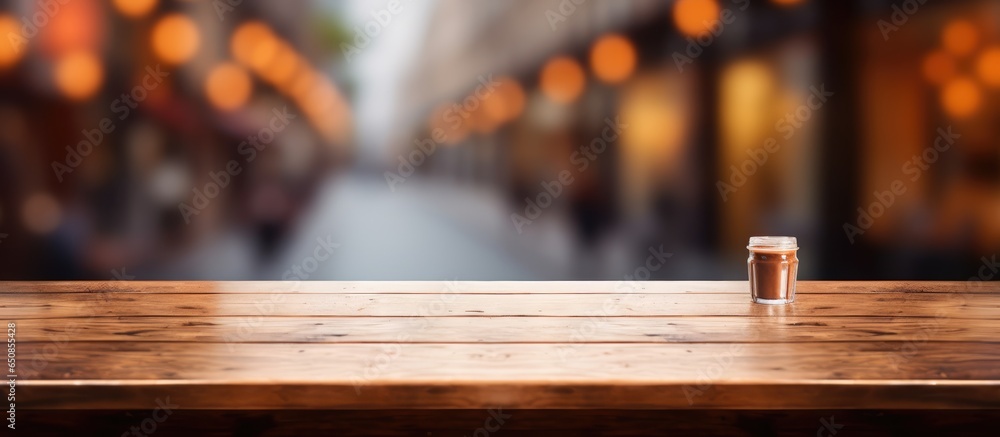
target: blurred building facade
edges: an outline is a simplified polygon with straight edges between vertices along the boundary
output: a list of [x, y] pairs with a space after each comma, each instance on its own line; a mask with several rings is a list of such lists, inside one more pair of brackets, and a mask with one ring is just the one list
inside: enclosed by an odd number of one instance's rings
[[[654, 252], [671, 252], [670, 262], [650, 273], [651, 279], [745, 278], [745, 244], [750, 235], [783, 234], [800, 238], [803, 279], [986, 279], [1000, 246], [1000, 157], [995, 96], [1000, 86], [1000, 1], [982, 0], [924, 3], [901, 0], [636, 0], [269, 2], [43, 0], [1, 3], [0, 30], [11, 42], [0, 53], [0, 278], [111, 278], [127, 267], [144, 278], [258, 278], [262, 263], [290, 264], [284, 248], [309, 245], [320, 234], [355, 236], [360, 246], [326, 268], [326, 279], [407, 279], [378, 272], [418, 272], [432, 258], [453, 268], [435, 279], [621, 279]], [[382, 65], [398, 67], [398, 85], [370, 71]], [[471, 260], [508, 260], [475, 267], [475, 277], [464, 276]], [[378, 147], [377, 166], [356, 158]], [[366, 100], [372, 89], [388, 96], [389, 102]], [[431, 226], [441, 245], [419, 238]], [[404, 66], [367, 61], [406, 58]], [[243, 266], [223, 276], [225, 262]], [[446, 247], [481, 253], [452, 253]]]

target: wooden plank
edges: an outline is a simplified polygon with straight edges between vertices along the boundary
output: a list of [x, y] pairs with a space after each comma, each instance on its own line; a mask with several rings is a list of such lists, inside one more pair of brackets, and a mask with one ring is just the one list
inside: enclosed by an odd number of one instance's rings
[[250, 320], [244, 317], [151, 317], [32, 319], [19, 322], [17, 328], [17, 342], [136, 341], [216, 343], [225, 342], [264, 343], [566, 343], [574, 342], [649, 343], [797, 342], [844, 341], [905, 341], [917, 343], [932, 341], [1000, 341], [1000, 320], [980, 320], [971, 325], [968, 320], [947, 318], [818, 317], [791, 316], [778, 318], [758, 317], [616, 317], [602, 318], [550, 317], [430, 317], [424, 318], [402, 317], [367, 318], [355, 317], [273, 317]]
[[576, 316], [581, 317], [646, 316], [722, 316], [767, 317], [807, 316], [942, 317], [981, 319], [997, 319], [1000, 315], [1000, 295], [986, 294], [953, 295], [941, 293], [887, 293], [850, 295], [822, 294], [801, 296], [794, 305], [774, 306], [752, 304], [747, 295], [725, 294], [592, 294], [582, 295], [548, 294], [530, 295], [421, 294], [283, 294], [264, 296], [253, 294], [153, 294], [140, 296], [128, 294], [27, 294], [9, 293], [2, 296], [0, 318], [19, 320], [36, 318], [150, 316], [345, 316], [356, 317], [421, 316], [449, 317], [462, 316]]
[[106, 384], [84, 381], [57, 383], [28, 381], [23, 384], [18, 404], [21, 409], [99, 409], [154, 408], [156, 399], [168, 398], [183, 409], [226, 409], [249, 410], [272, 409], [428, 409], [471, 408], [600, 409], [762, 409], [793, 410], [830, 408], [853, 409], [1000, 409], [1000, 386], [993, 382], [944, 382], [932, 385], [924, 381], [874, 381], [779, 383], [761, 382], [704, 386], [652, 381], [641, 384], [575, 384], [560, 382], [515, 382], [495, 384], [472, 384], [465, 382], [409, 384], [395, 383], [356, 387], [348, 383], [258, 383], [228, 384], [212, 381], [198, 381], [191, 383], [132, 384], [116, 381]]
[[[28, 343], [17, 349], [22, 375], [31, 379], [64, 380], [210, 380], [237, 383], [255, 381], [348, 382], [365, 371], [377, 370], [372, 381], [407, 383], [431, 383], [461, 380], [473, 383], [513, 383], [538, 381], [586, 383], [635, 384], [671, 381], [689, 383], [703, 379], [709, 367], [723, 367], [717, 381], [891, 380], [989, 380], [1000, 384], [1000, 343], [968, 342], [855, 342], [706, 344], [618, 344], [614, 343], [538, 344], [295, 344], [112, 342], [68, 342], [64, 343]], [[42, 368], [32, 368], [35, 363], [46, 363]]]
[[[175, 293], [252, 293], [256, 294], [289, 293], [429, 294], [600, 294], [617, 293], [676, 294], [692, 293], [703, 294], [748, 294], [748, 281], [645, 281], [627, 282], [623, 281], [555, 281], [533, 282], [505, 281], [367, 281], [363, 282], [341, 281], [137, 281], [58, 281], [18, 282], [0, 281], [0, 293], [119, 293], [142, 294]], [[798, 281], [797, 292], [801, 294], [825, 293], [842, 294], [871, 293], [1000, 293], [1000, 281]]]

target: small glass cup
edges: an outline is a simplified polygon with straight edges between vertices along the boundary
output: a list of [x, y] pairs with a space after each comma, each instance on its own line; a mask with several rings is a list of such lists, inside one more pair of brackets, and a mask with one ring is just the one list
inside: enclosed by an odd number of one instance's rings
[[779, 236], [753, 236], [749, 240], [748, 274], [752, 301], [756, 303], [777, 305], [790, 303], [794, 301], [798, 263], [797, 252], [797, 241], [795, 237]]

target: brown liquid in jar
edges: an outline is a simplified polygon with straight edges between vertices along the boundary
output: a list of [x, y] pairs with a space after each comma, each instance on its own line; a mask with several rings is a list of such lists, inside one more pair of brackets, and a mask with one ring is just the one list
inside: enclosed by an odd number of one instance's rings
[[796, 254], [797, 250], [790, 249], [750, 248], [750, 256], [748, 260], [748, 266], [752, 297], [756, 299], [763, 299], [779, 301], [783, 300], [789, 302], [794, 301], [798, 261]]

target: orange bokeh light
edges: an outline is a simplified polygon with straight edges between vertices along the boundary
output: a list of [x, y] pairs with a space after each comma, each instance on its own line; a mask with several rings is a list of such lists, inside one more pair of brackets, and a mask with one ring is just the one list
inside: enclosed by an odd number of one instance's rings
[[38, 33], [39, 45], [45, 53], [57, 58], [72, 52], [83, 50], [96, 50], [100, 47], [105, 31], [103, 4], [95, 1], [60, 1], [58, 2], [38, 2], [40, 12], [32, 14], [30, 20], [34, 20], [38, 13], [49, 14], [40, 5], [57, 5], [59, 9], [55, 9], [46, 25], [40, 27]]
[[584, 72], [579, 63], [570, 57], [557, 57], [550, 60], [542, 69], [539, 86], [542, 92], [553, 101], [560, 103], [573, 103], [582, 93], [586, 80]]
[[975, 48], [978, 41], [978, 33], [976, 28], [972, 23], [962, 20], [954, 20], [946, 25], [942, 32], [942, 44], [946, 50], [957, 56], [965, 56], [970, 54]]
[[166, 62], [173, 64], [178, 64], [188, 61], [197, 53], [201, 40], [200, 33], [194, 22], [189, 18], [181, 14], [171, 14], [160, 19], [152, 29], [152, 41], [153, 49], [157, 56]]
[[116, 9], [125, 16], [136, 18], [141, 17], [149, 13], [157, 5], [157, 0], [114, 0], [113, 3]]
[[280, 42], [276, 44], [276, 49], [271, 61], [261, 68], [255, 64], [255, 68], [259, 69], [258, 73], [267, 81], [273, 85], [284, 90], [290, 86], [295, 78], [295, 73], [300, 67], [301, 62], [299, 56], [291, 46]]
[[979, 108], [981, 101], [981, 93], [975, 82], [967, 78], [957, 78], [947, 83], [942, 90], [941, 95], [941, 101], [943, 109], [951, 116], [957, 118], [965, 118], [975, 113]]
[[943, 84], [955, 76], [957, 72], [956, 60], [948, 53], [943, 51], [936, 51], [927, 55], [924, 59], [922, 65], [922, 71], [924, 76], [929, 82], [939, 85]]
[[252, 81], [248, 73], [240, 66], [233, 63], [224, 63], [212, 68], [205, 82], [205, 92], [210, 103], [217, 108], [224, 110], [231, 110], [243, 106], [249, 98], [252, 91]]
[[719, 18], [720, 8], [716, 0], [678, 0], [674, 3], [673, 12], [673, 16], [675, 24], [680, 32], [689, 36], [697, 36], [710, 29], [709, 23], [715, 22]]
[[269, 27], [264, 23], [257, 21], [250, 21], [240, 25], [233, 34], [231, 40], [231, 51], [235, 59], [249, 66], [257, 66], [257, 68], [263, 68], [275, 54], [278, 48], [276, 39]]
[[525, 103], [525, 95], [522, 87], [517, 81], [509, 77], [503, 77], [496, 80], [500, 84], [495, 87], [494, 93], [482, 100], [482, 110], [488, 119], [498, 124], [507, 122], [516, 118], [520, 115], [523, 110]]
[[57, 87], [64, 95], [74, 100], [82, 100], [93, 96], [98, 90], [103, 80], [104, 72], [99, 59], [95, 54], [85, 51], [77, 51], [69, 54], [61, 58], [55, 63], [54, 80]]
[[976, 70], [979, 77], [986, 85], [993, 87], [1000, 87], [1000, 47], [992, 47], [982, 52], [979, 57], [976, 64]]
[[637, 57], [635, 48], [631, 41], [622, 35], [614, 34], [609, 34], [599, 38], [592, 48], [590, 54], [590, 63], [595, 75], [601, 80], [607, 83], [616, 84], [628, 79], [633, 73], [636, 67]]
[[[27, 44], [19, 44], [13, 41], [6, 43], [0, 43], [0, 68], [6, 68], [18, 62], [26, 49]], [[0, 35], [19, 35], [21, 31], [19, 23], [13, 18], [7, 15], [0, 15]]]

